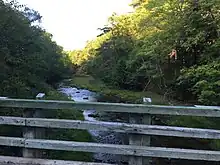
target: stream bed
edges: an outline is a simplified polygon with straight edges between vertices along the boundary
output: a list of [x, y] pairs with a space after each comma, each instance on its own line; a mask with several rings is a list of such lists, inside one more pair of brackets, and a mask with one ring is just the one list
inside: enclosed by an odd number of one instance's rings
[[[162, 147], [167, 147], [167, 146], [175, 148], [186, 148], [192, 148], [188, 146], [193, 146], [193, 148], [203, 149], [209, 149], [201, 142], [197, 140], [189, 139], [180, 140], [179, 138], [156, 137], [152, 137], [152, 142], [153, 146]], [[100, 96], [96, 93], [83, 89], [79, 89], [75, 87], [72, 87], [61, 85], [58, 90], [66, 95], [73, 100], [79, 102], [98, 102]], [[113, 132], [108, 132], [92, 130], [89, 130], [89, 132], [92, 136], [94, 141], [98, 143], [113, 144], [128, 144], [127, 138], [126, 134], [124, 134]], [[97, 112], [94, 110], [86, 109], [82, 111], [86, 121], [102, 121], [121, 122], [125, 122], [128, 120], [125, 114], [107, 113], [103, 113], [97, 117]], [[191, 161], [188, 160], [166, 159], [159, 158], [153, 160], [152, 165], [199, 165], [201, 164], [206, 165], [220, 165], [220, 163], [218, 162]], [[128, 164], [128, 158], [124, 156], [99, 153], [96, 153], [92, 156], [95, 162], [107, 163], [111, 163], [115, 164], [122, 165]], [[155, 124], [160, 124], [159, 122]]]
[[[62, 93], [63, 93], [73, 100], [77, 102], [97, 102], [98, 100], [98, 94], [84, 89], [78, 89], [74, 87], [63, 87], [61, 86], [58, 90]], [[89, 130], [89, 132], [92, 136], [94, 141], [98, 143], [113, 144], [123, 144], [124, 142], [123, 140], [125, 135], [123, 134], [112, 132], [106, 132], [93, 130]], [[95, 153], [93, 157], [95, 162], [108, 163], [115, 163], [120, 165], [127, 164], [127, 159], [125, 156], [115, 155], [100, 153]], [[85, 109], [84, 111], [83, 109], [83, 114], [86, 121], [96, 121], [100, 120], [105, 121], [111, 121], [112, 119], [111, 118], [113, 117], [108, 117], [111, 115], [105, 115], [105, 117], [100, 117], [96, 118], [92, 116], [96, 115], [96, 111], [95, 110]], [[116, 119], [116, 121], [120, 120], [121, 119]]]

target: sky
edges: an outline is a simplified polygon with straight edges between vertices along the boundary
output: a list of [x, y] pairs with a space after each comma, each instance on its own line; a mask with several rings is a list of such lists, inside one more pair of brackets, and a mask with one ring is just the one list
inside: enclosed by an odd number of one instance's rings
[[43, 16], [42, 23], [43, 28], [53, 35], [53, 39], [66, 50], [80, 49], [84, 47], [87, 41], [93, 39], [100, 33], [97, 29], [104, 27], [107, 23], [108, 17], [112, 15], [113, 12], [116, 12], [118, 14], [123, 14], [132, 11], [132, 9], [129, 5], [132, 0], [17, 0], [22, 4], [26, 4], [27, 6], [36, 10]]

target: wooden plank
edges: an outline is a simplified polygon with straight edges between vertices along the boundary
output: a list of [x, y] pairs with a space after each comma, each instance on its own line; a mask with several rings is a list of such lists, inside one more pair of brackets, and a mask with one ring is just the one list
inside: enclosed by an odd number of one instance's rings
[[17, 117], [12, 117], [0, 116], [0, 125], [8, 125], [21, 126], [25, 126], [25, 118]]
[[[143, 135], [141, 136], [137, 134], [131, 134], [129, 137], [129, 144], [131, 145], [146, 146], [150, 146], [150, 136]], [[135, 124], [144, 124], [151, 125], [151, 116], [147, 114], [129, 114], [129, 119], [130, 123]], [[145, 157], [137, 157], [131, 156], [129, 159], [129, 165], [135, 165], [133, 164], [140, 165], [150, 165], [150, 159]], [[143, 98], [144, 105], [145, 104], [150, 104], [151, 100], [150, 98]]]
[[60, 150], [73, 151], [94, 152], [96, 153], [101, 152], [101, 153], [118, 154], [122, 155], [139, 156], [155, 157], [172, 158], [184, 159], [199, 160], [220, 161], [220, 152], [218, 151], [210, 151], [194, 150], [180, 149], [149, 147], [139, 146], [123, 145], [101, 144], [96, 143], [76, 142], [59, 141], [53, 140], [41, 140], [29, 139], [25, 141], [25, 147], [29, 148], [44, 149]]
[[99, 163], [82, 162], [74, 161], [68, 161], [56, 160], [40, 159], [32, 159], [28, 158], [14, 157], [4, 156], [0, 156], [0, 165], [109, 165], [111, 164]]
[[0, 97], [0, 99], [7, 99], [9, 97]]
[[25, 145], [25, 139], [23, 138], [18, 138], [10, 137], [6, 137], [0, 136], [0, 145], [5, 146], [11, 146], [20, 147], [24, 147]]
[[[147, 114], [143, 114], [142, 117], [142, 124], [152, 125], [150, 124], [152, 124], [152, 120], [151, 115]], [[149, 136], [143, 135], [141, 139], [143, 147], [144, 146], [149, 146], [150, 148], [151, 144], [151, 137]], [[146, 158], [146, 157], [142, 159], [143, 165], [150, 165], [152, 161], [150, 158]], [[143, 98], [143, 103], [146, 104], [150, 105], [152, 101], [151, 98]]]
[[[141, 136], [137, 134], [133, 134], [129, 136], [129, 145], [146, 146], [150, 146], [150, 137], [148, 136]], [[129, 114], [129, 119], [130, 123], [134, 124], [134, 125], [139, 123], [140, 124], [151, 124], [151, 117], [146, 115], [134, 114]], [[129, 158], [129, 165], [134, 165], [132, 164], [141, 165], [149, 165], [149, 160], [145, 159], [147, 158], [133, 156]]]
[[[145, 146], [149, 146], [150, 148], [151, 142], [151, 137], [149, 136], [144, 135], [141, 137], [142, 145]], [[151, 115], [149, 115], [143, 114], [142, 119], [142, 124], [144, 124], [151, 125], [152, 123]], [[151, 159], [147, 158], [144, 158], [142, 159], [143, 165], [150, 165], [151, 163]]]
[[[136, 145], [141, 146], [141, 136], [140, 136], [136, 134], [133, 134], [129, 135], [129, 145]], [[128, 161], [129, 165], [137, 164], [135, 165], [142, 165], [142, 157], [132, 156], [130, 157], [129, 158], [129, 163]], [[137, 124], [137, 120], [135, 120], [141, 116], [137, 114], [129, 114], [129, 123], [136, 124]]]
[[38, 100], [16, 99], [0, 99], [0, 107], [10, 107], [31, 108], [53, 109], [78, 109], [82, 110], [87, 109], [93, 109], [99, 111], [119, 112], [134, 113], [154, 114], [169, 115], [174, 115], [195, 116], [217, 117], [220, 117], [220, 108], [218, 107], [197, 107], [175, 106], [168, 106], [152, 105], [136, 104], [132, 104], [110, 103], [88, 102], [61, 101], [51, 100]]
[[[28, 148], [39, 149], [58, 150], [73, 151], [77, 151], [97, 153], [104, 153], [124, 155], [133, 156], [156, 157], [166, 158], [183, 159], [193, 160], [220, 161], [220, 151], [197, 150], [185, 149], [170, 148], [154, 147], [138, 146], [126, 145], [104, 144], [94, 143], [80, 142], [60, 141], [56, 140], [32, 139], [24, 139], [18, 138], [4, 137], [0, 137], [0, 145], [9, 146], [16, 146], [21, 147], [24, 145], [19, 143], [22, 141], [25, 141], [25, 147]], [[3, 140], [1, 139], [7, 139], [5, 140], [1, 141]], [[9, 139], [11, 140], [6, 140]]]
[[[35, 128], [34, 131], [35, 135], [34, 133], [34, 138], [39, 139], [44, 139], [45, 137], [45, 129], [43, 128]], [[44, 111], [43, 111], [39, 109], [35, 109], [33, 116], [35, 118], [44, 118], [45, 116]], [[39, 151], [35, 151], [35, 158], [43, 158], [43, 152], [38, 150]], [[45, 97], [45, 93], [38, 93], [38, 95], [36, 97], [37, 100], [41, 100]], [[29, 126], [27, 124], [25, 125]], [[27, 121], [25, 122], [27, 123]]]
[[[26, 120], [25, 123], [25, 127], [23, 129], [23, 138], [27, 139], [28, 138], [30, 139], [31, 138], [33, 139], [35, 135], [34, 128], [29, 128], [31, 127], [26, 126]], [[34, 158], [35, 156], [35, 151], [31, 149], [23, 148], [22, 153], [23, 157], [28, 158]], [[29, 110], [30, 109], [26, 109], [23, 111], [23, 115], [24, 119], [26, 117], [33, 117], [34, 111], [33, 109]]]
[[72, 120], [52, 119], [30, 118], [10, 117], [0, 116], [0, 125], [15, 125], [24, 126], [26, 122], [26, 126], [34, 127], [53, 128], [74, 129], [95, 130], [115, 132], [126, 133], [138, 134], [151, 135], [165, 136], [182, 137], [196, 138], [207, 139], [220, 139], [220, 130], [206, 129], [189, 128], [183, 127], [176, 127], [164, 126], [150, 125], [130, 124], [124, 123], [106, 122], [88, 121]]

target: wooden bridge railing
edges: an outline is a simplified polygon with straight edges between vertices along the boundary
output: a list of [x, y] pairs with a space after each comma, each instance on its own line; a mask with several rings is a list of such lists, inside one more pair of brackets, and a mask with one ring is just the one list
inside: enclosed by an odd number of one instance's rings
[[[72, 110], [81, 109], [79, 110], [92, 109], [99, 111], [130, 113], [131, 123], [97, 122], [99, 121], [86, 121], [70, 120], [56, 119], [36, 118], [20, 117], [0, 116], [0, 125], [11, 125], [28, 127], [45, 128], [81, 129], [90, 130], [112, 131], [130, 134], [130, 145], [101, 144], [97, 143], [79, 142], [52, 140], [37, 139], [25, 137], [21, 138], [13, 137], [4, 137], [0, 136], [0, 145], [5, 146], [12, 146], [21, 147], [27, 149], [39, 149], [56, 150], [75, 151], [90, 152], [97, 153], [95, 152], [114, 154], [126, 155], [130, 157], [129, 165], [141, 165], [150, 164], [148, 158], [155, 157], [193, 160], [216, 161], [220, 161], [220, 151], [197, 150], [187, 149], [171, 148], [151, 147], [149, 143], [150, 143], [149, 135], [151, 135], [197, 138], [208, 139], [220, 139], [220, 130], [189, 128], [164, 126], [150, 125], [150, 115], [160, 114], [161, 115], [171, 115], [194, 116], [220, 117], [220, 108], [216, 107], [194, 107], [172, 106], [145, 105], [143, 104], [129, 104], [107, 103], [82, 102], [66, 101], [42, 100], [12, 99], [3, 98], [5, 99], [0, 99], [0, 107], [7, 107], [37, 109], [43, 112], [46, 109], [67, 109]], [[28, 164], [57, 165], [65, 165], [69, 164], [78, 165], [98, 165], [98, 163], [72, 162], [63, 161], [35, 159], [25, 158], [17, 158], [0, 156], [0, 164], [5, 164], [9, 162], [20, 165]], [[142, 120], [135, 118], [136, 115], [141, 116]]]

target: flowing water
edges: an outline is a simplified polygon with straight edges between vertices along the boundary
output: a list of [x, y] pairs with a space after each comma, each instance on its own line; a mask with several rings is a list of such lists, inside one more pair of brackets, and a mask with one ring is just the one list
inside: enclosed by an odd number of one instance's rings
[[[78, 89], [74, 87], [62, 87], [62, 85], [59, 89], [59, 91], [67, 95], [68, 97], [77, 102], [97, 102], [98, 94], [84, 89]], [[89, 132], [92, 136], [95, 142], [109, 144], [122, 144], [123, 135], [119, 133], [111, 132], [105, 132], [101, 131], [89, 130]], [[124, 162], [127, 162], [126, 158], [123, 156], [118, 155], [114, 155], [99, 153], [95, 153], [93, 157], [95, 161], [105, 163], [111, 163], [124, 164]], [[91, 116], [96, 114], [96, 111], [88, 109], [84, 109], [86, 110], [83, 110], [83, 113], [85, 120], [89, 121], [106, 120], [106, 116], [105, 119], [99, 118], [95, 118]], [[107, 120], [111, 120], [107, 117]]]
[[[75, 101], [80, 102], [97, 102], [98, 100], [99, 95], [96, 93], [92, 92], [88, 90], [75, 88], [76, 87], [67, 87], [62, 84], [59, 89], [59, 91], [65, 94], [70, 98]], [[113, 132], [105, 132], [101, 131], [89, 130], [89, 132], [92, 136], [95, 142], [99, 143], [112, 144], [125, 144], [128, 142], [122, 141], [126, 139], [126, 135], [124, 134], [117, 133]], [[83, 113], [85, 120], [90, 121], [95, 121], [99, 120], [106, 121], [123, 122], [127, 120], [125, 118], [125, 114], [114, 114], [108, 113], [96, 118], [95, 118], [91, 116], [96, 116], [96, 111], [88, 109], [84, 109]], [[157, 165], [201, 165], [199, 164], [208, 165], [220, 165], [220, 163], [219, 162], [215, 162], [193, 161], [181, 160], [165, 159], [155, 159], [152, 164]], [[96, 162], [108, 163], [112, 163], [120, 165], [127, 164], [127, 158], [119, 155], [114, 155], [98, 153], [95, 153], [93, 157]], [[182, 145], [182, 141], [178, 142], [178, 139], [172, 138], [167, 139], [163, 137], [159, 138], [160, 137], [156, 138], [156, 139], [152, 138], [152, 143], [154, 143], [153, 145], [161, 147], [166, 147], [166, 143], [169, 143], [168, 146], [173, 145], [173, 147], [177, 147], [174, 145]], [[194, 140], [188, 139], [186, 143], [196, 147], [201, 149], [205, 149], [201, 143], [200, 145], [200, 142]]]

